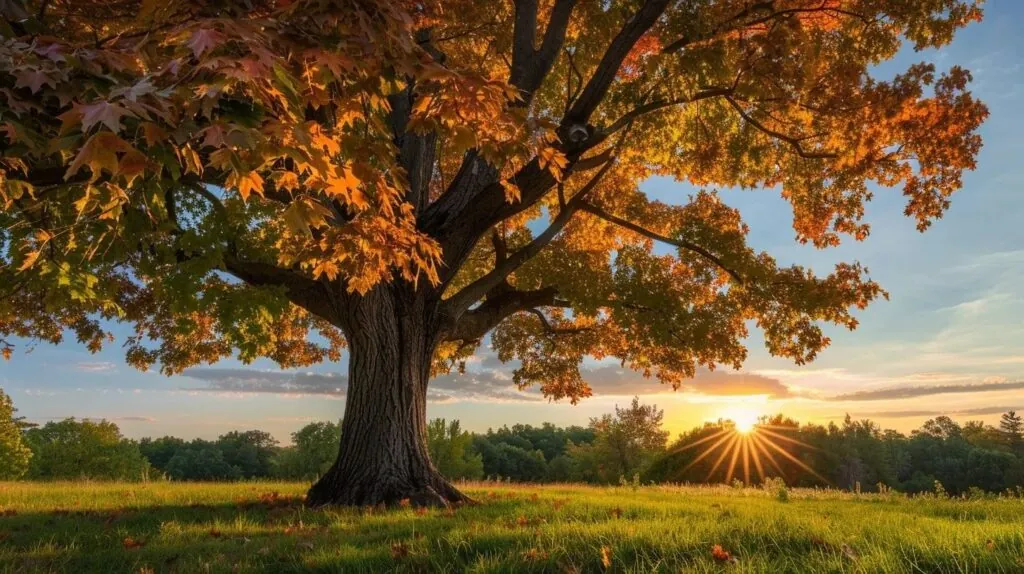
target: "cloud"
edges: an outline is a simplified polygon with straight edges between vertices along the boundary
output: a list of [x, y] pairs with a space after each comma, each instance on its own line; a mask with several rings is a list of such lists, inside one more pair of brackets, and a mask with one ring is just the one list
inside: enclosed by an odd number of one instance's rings
[[956, 417], [983, 415], [1001, 414], [1011, 410], [1022, 410], [1022, 407], [995, 406], [984, 407], [971, 409], [933, 410], [919, 410], [885, 411], [857, 413], [857, 417], [876, 418], [908, 418], [915, 417], [958, 416]]
[[117, 366], [115, 363], [103, 361], [88, 361], [86, 362], [80, 362], [73, 365], [74, 369], [82, 372], [99, 373], [110, 372], [115, 370]]
[[[347, 375], [340, 373], [293, 372], [239, 368], [191, 368], [184, 371], [183, 376], [204, 382], [206, 386], [183, 388], [187, 391], [245, 394], [262, 393], [295, 396], [311, 395], [345, 397], [348, 381]], [[484, 351], [465, 373], [450, 373], [433, 378], [428, 389], [428, 401], [435, 403], [470, 402], [536, 402], [546, 400], [536, 388], [520, 390], [513, 385], [511, 372], [517, 363], [502, 364], [493, 352]], [[759, 374], [700, 370], [695, 378], [684, 382], [679, 391], [712, 396], [740, 396], [761, 395], [773, 398], [786, 398], [795, 396], [793, 391], [777, 379]], [[595, 395], [639, 395], [673, 393], [671, 386], [662, 384], [656, 379], [644, 377], [639, 373], [613, 364], [581, 369], [583, 378], [591, 387]]]
[[[190, 387], [182, 390], [198, 392], [233, 393], [260, 393], [296, 396], [310, 395], [344, 397], [347, 390], [348, 376], [341, 373], [292, 372], [236, 368], [193, 368], [183, 371], [184, 376], [207, 383], [205, 387]], [[428, 401], [436, 403], [467, 401], [499, 402], [506, 401], [541, 401], [540, 394], [520, 391], [515, 388], [508, 373], [497, 369], [438, 376], [432, 380], [427, 395]]]
[[182, 389], [192, 391], [258, 393], [298, 395], [328, 395], [343, 396], [347, 388], [347, 375], [338, 373], [292, 372], [236, 368], [190, 368], [181, 373], [187, 377], [204, 382], [207, 386], [197, 388], [193, 387]]
[[1002, 391], [1024, 389], [1024, 381], [1005, 382], [1004, 380], [984, 383], [923, 386], [897, 387], [874, 390], [861, 391], [835, 396], [827, 400], [834, 401], [869, 401], [903, 399], [951, 393], [969, 393]]
[[106, 420], [116, 422], [145, 422], [150, 423], [158, 420], [152, 417], [142, 416], [121, 416], [119, 417], [107, 417]]
[[[765, 395], [772, 398], [787, 398], [795, 396], [792, 390], [777, 379], [758, 374], [742, 373], [733, 373], [721, 370], [715, 371], [700, 370], [695, 377], [683, 382], [679, 392], [689, 392], [715, 396], [736, 396]], [[661, 383], [656, 379], [643, 377], [640, 373], [616, 366], [604, 366], [582, 371], [583, 378], [591, 387], [596, 395], [635, 395], [665, 393], [672, 393], [672, 387]]]
[[452, 373], [435, 377], [430, 383], [428, 399], [435, 402], [477, 401], [482, 402], [532, 402], [544, 400], [539, 392], [531, 390], [519, 391], [512, 382], [511, 374], [507, 370], [495, 369], [485, 369], [478, 371], [468, 371], [464, 374]]

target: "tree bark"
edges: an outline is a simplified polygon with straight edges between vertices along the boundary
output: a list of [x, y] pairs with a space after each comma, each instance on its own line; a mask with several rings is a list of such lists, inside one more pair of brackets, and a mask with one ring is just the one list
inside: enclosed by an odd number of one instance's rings
[[382, 285], [351, 303], [344, 321], [349, 344], [349, 378], [338, 459], [330, 469], [308, 492], [307, 503], [312, 506], [337, 505], [394, 505], [405, 499], [415, 506], [446, 506], [470, 500], [440, 475], [431, 462], [426, 443], [426, 396], [432, 355], [437, 342], [436, 324], [429, 304], [412, 290], [395, 285]]

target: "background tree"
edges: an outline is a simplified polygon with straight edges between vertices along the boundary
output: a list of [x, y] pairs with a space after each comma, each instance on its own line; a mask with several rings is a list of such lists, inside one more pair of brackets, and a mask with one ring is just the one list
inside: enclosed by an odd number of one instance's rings
[[[675, 388], [702, 367], [741, 366], [749, 324], [761, 328], [769, 352], [804, 364], [829, 345], [822, 324], [856, 327], [852, 312], [884, 294], [858, 263], [845, 263], [821, 277], [800, 266], [787, 267], [746, 245], [747, 226], [714, 187], [779, 189], [792, 206], [795, 238], [822, 248], [868, 236], [865, 206], [877, 188], [901, 190], [920, 229], [941, 216], [981, 148], [976, 130], [988, 111], [968, 93], [969, 72], [920, 63], [889, 79], [871, 73], [905, 45], [918, 49], [941, 46], [981, 13], [979, 0], [699, 0], [549, 1], [228, 0], [221, 2], [11, 0], [2, 4], [0, 28], [0, 247], [0, 334], [59, 341], [67, 331], [95, 351], [107, 340], [104, 319], [133, 325], [126, 358], [137, 367], [158, 366], [165, 374], [234, 354], [244, 362], [267, 356], [288, 368], [349, 355], [349, 382], [338, 461], [309, 492], [310, 504], [372, 504], [409, 498], [418, 504], [443, 504], [464, 499], [431, 465], [426, 444], [428, 378], [471, 354], [489, 332], [501, 360], [519, 359], [513, 382], [574, 402], [591, 394], [578, 369], [585, 356], [611, 357]], [[638, 185], [653, 174], [675, 177], [705, 189], [671, 205], [648, 200]], [[661, 256], [655, 242], [675, 250]]]
[[430, 456], [438, 471], [448, 479], [478, 479], [482, 477], [484, 472], [483, 461], [481, 455], [472, 451], [473, 437], [471, 433], [462, 430], [458, 420], [453, 420], [449, 424], [442, 418], [432, 420], [428, 425], [427, 432], [427, 439]]
[[13, 400], [0, 388], [0, 480], [13, 480], [21, 477], [27, 471], [32, 454], [31, 450], [23, 443], [21, 430], [14, 415], [17, 411], [13, 406]]
[[1024, 447], [1024, 420], [1016, 412], [1011, 410], [1001, 416], [999, 427], [999, 431], [1004, 435], [1006, 442], [1013, 451], [1020, 453]]
[[630, 480], [636, 475], [644, 473], [657, 456], [664, 452], [669, 432], [662, 429], [663, 412], [654, 405], [641, 405], [637, 396], [627, 408], [616, 407], [614, 415], [608, 414], [591, 419], [590, 427], [594, 432], [595, 438], [592, 444], [570, 446], [568, 453], [576, 466], [578, 475], [588, 481], [611, 483], [623, 478]]
[[216, 442], [216, 447], [221, 453], [226, 463], [235, 468], [241, 477], [246, 478], [267, 477], [273, 474], [272, 464], [276, 451], [278, 442], [268, 432], [256, 430], [248, 431], [233, 431], [220, 436]]
[[485, 476], [490, 479], [503, 479], [518, 482], [536, 482], [544, 480], [548, 472], [547, 463], [542, 452], [503, 442], [492, 443], [487, 437], [478, 435], [473, 439], [473, 449], [481, 457]]
[[169, 462], [177, 454], [188, 447], [189, 443], [183, 439], [170, 436], [166, 436], [155, 439], [148, 437], [143, 438], [139, 440], [139, 447], [140, 451], [149, 462], [154, 469], [160, 472], [167, 472]]
[[277, 474], [281, 477], [308, 480], [316, 479], [327, 471], [333, 462], [337, 453], [341, 430], [340, 425], [332, 422], [313, 422], [291, 434], [292, 445], [280, 450], [275, 465]]
[[137, 443], [122, 436], [116, 424], [107, 421], [77, 420], [70, 418], [57, 422], [49, 422], [37, 428], [29, 429], [25, 434], [25, 441], [33, 453], [27, 477], [33, 479], [58, 480], [95, 479], [136, 481], [147, 479], [150, 465], [141, 452]]

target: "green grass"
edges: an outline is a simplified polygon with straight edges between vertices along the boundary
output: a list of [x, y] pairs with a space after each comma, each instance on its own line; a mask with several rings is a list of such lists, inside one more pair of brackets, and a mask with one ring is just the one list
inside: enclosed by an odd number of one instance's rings
[[[762, 490], [719, 487], [610, 487], [471, 484], [464, 487], [481, 504], [454, 510], [374, 509], [308, 510], [300, 502], [305, 485], [290, 483], [179, 484], [63, 483], [0, 483], [0, 572], [548, 572], [1024, 572], [1024, 500], [1011, 498], [970, 500], [902, 497], [895, 495], [857, 495], [831, 491], [790, 490], [788, 502]], [[737, 560], [715, 560], [712, 546], [719, 545]], [[607, 570], [602, 562], [602, 548], [611, 562]]]

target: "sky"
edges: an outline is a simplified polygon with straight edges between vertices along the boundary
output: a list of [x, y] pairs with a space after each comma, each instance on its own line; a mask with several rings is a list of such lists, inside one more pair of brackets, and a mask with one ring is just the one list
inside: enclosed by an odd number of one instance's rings
[[[795, 243], [789, 206], [773, 191], [722, 190], [723, 201], [740, 209], [751, 230], [750, 244], [773, 255], [781, 262], [805, 265], [826, 274], [837, 261], [861, 260], [891, 296], [860, 313], [858, 330], [828, 329], [833, 343], [814, 363], [800, 367], [767, 354], [756, 331], [748, 342], [750, 356], [741, 371], [702, 372], [677, 393], [609, 362], [586, 362], [584, 374], [595, 394], [577, 405], [547, 401], [534, 392], [517, 392], [511, 383], [512, 365], [504, 365], [485, 347], [470, 362], [466, 376], [443, 376], [432, 381], [427, 415], [461, 420], [464, 428], [476, 431], [519, 423], [581, 424], [637, 396], [664, 409], [666, 428], [676, 433], [715, 419], [782, 412], [801, 421], [823, 424], [851, 415], [906, 432], [939, 415], [994, 423], [1008, 409], [1024, 410], [1024, 224], [1024, 166], [1019, 138], [1024, 131], [1024, 40], [1014, 25], [1024, 17], [1024, 1], [988, 0], [984, 21], [961, 32], [950, 47], [918, 53], [909, 50], [877, 69], [876, 77], [889, 78], [917, 61], [933, 61], [940, 70], [959, 64], [974, 73], [973, 92], [990, 106], [991, 115], [980, 131], [985, 143], [976, 172], [969, 173], [948, 214], [922, 235], [902, 213], [904, 202], [898, 191], [880, 190], [866, 212], [873, 231], [868, 240], [822, 251]], [[126, 364], [118, 342], [93, 355], [71, 339], [57, 346], [41, 344], [0, 364], [0, 387], [11, 395], [20, 414], [38, 423], [72, 417], [114, 420], [128, 437], [171, 435], [210, 438], [231, 430], [264, 429], [286, 444], [291, 433], [311, 421], [339, 419], [343, 415], [346, 360], [297, 371], [281, 371], [268, 361], [246, 365], [228, 360], [171, 377], [136, 370]], [[669, 179], [647, 180], [642, 188], [654, 199], [682, 203], [695, 189]]]

